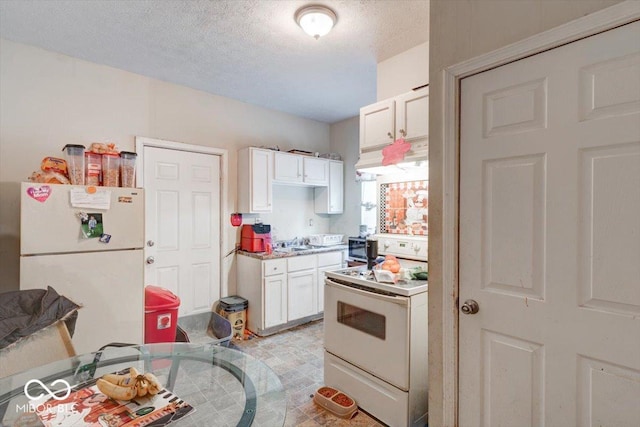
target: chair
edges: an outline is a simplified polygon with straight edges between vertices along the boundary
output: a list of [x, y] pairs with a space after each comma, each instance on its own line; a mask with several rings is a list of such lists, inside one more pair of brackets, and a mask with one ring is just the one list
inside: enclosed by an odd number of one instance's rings
[[19, 372], [38, 366], [44, 365], [55, 361], [68, 358], [76, 355], [69, 332], [64, 321], [58, 321], [23, 339], [11, 346], [6, 348], [0, 349], [0, 378], [12, 375]]

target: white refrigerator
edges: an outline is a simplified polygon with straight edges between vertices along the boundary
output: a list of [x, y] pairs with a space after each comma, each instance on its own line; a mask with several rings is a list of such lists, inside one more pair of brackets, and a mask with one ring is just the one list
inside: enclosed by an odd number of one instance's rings
[[77, 353], [91, 352], [110, 342], [142, 343], [144, 327], [144, 283], [143, 279], [144, 211], [144, 190], [136, 188], [95, 187], [26, 183], [21, 184], [20, 228], [20, 290], [44, 288], [48, 286], [82, 306], [78, 313], [73, 343]]

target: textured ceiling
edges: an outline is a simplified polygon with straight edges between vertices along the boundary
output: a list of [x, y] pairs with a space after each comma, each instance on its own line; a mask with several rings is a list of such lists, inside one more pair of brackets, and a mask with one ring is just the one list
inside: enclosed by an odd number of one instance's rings
[[[361, 1], [354, 0], [298, 1], [276, 0], [229, 1], [135, 0], [77, 0], [67, 1], [1, 0], [0, 5], [0, 37], [27, 44], [253, 104], [324, 122], [331, 123], [358, 115], [360, 107], [376, 101], [376, 64], [428, 40], [429, 0]], [[305, 34], [296, 24], [293, 17], [297, 9], [306, 4], [323, 4], [332, 8], [338, 16], [338, 23], [328, 35], [316, 40]]]

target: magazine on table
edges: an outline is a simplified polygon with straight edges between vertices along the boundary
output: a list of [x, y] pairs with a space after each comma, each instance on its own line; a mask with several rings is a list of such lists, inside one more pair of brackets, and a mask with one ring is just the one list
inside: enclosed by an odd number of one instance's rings
[[[136, 397], [128, 401], [122, 401], [111, 398], [100, 392], [96, 384], [97, 379], [93, 379], [71, 389], [70, 394], [66, 398], [59, 400], [46, 395], [38, 399], [30, 400], [30, 404], [45, 427], [77, 427], [84, 426], [107, 427], [159, 427], [166, 426], [196, 410], [193, 407], [168, 390], [162, 389], [155, 395], [148, 395], [141, 397]], [[114, 374], [127, 374], [129, 370], [125, 369]]]

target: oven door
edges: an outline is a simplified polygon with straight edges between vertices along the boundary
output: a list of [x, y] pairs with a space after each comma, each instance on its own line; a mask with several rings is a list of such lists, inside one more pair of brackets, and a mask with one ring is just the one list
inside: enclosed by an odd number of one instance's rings
[[402, 296], [388, 296], [350, 287], [326, 278], [325, 285], [325, 311], [324, 315], [325, 331], [324, 341], [326, 350], [333, 354], [383, 380], [388, 382], [405, 391], [409, 389], [409, 312], [410, 298]]

